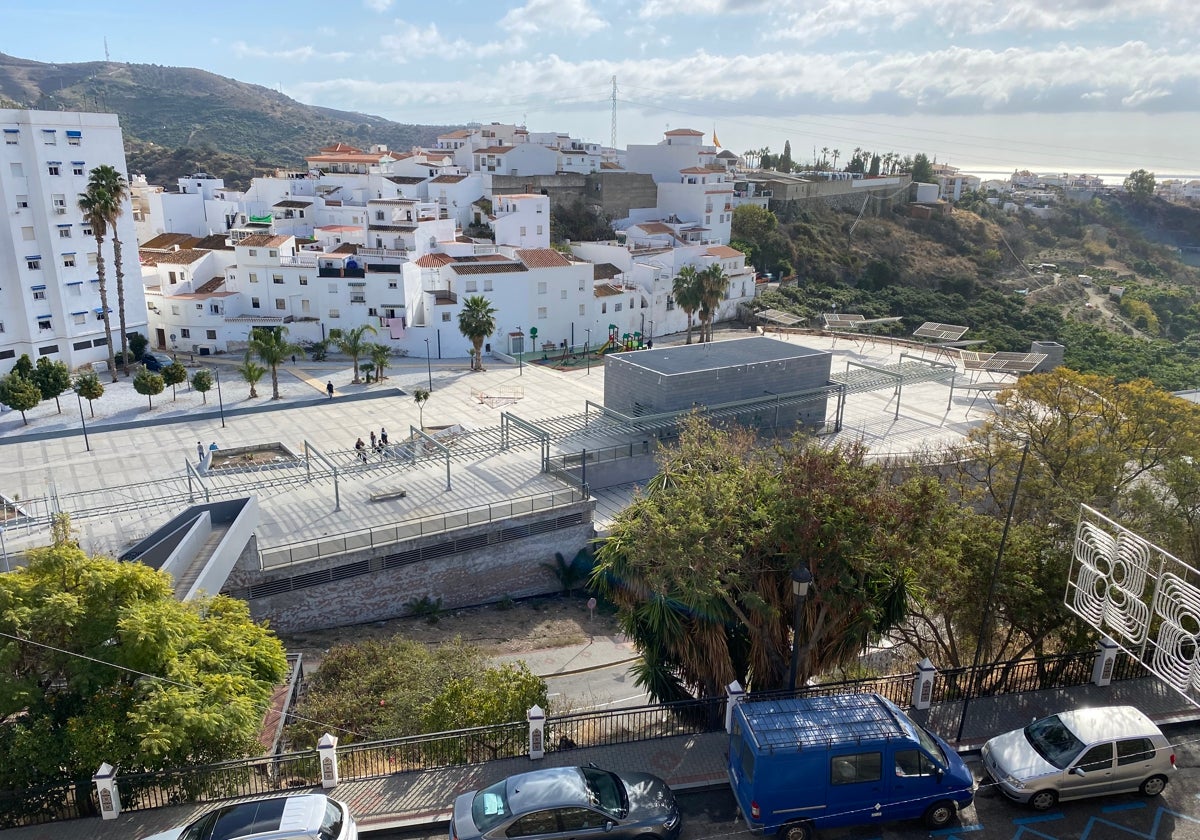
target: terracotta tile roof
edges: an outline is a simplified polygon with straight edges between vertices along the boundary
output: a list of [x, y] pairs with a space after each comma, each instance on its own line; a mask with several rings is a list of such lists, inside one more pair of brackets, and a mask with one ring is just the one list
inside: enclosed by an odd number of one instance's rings
[[696, 136], [703, 137], [704, 133], [696, 130], [684, 128], [670, 130], [665, 132], [665, 136]]
[[152, 267], [157, 265], [157, 259], [160, 254], [159, 252], [151, 252], [139, 251], [139, 263], [143, 266]]
[[515, 149], [517, 146], [490, 146], [483, 148], [474, 150], [473, 154], [483, 154], [502, 155]]
[[675, 236], [675, 230], [663, 223], [659, 222], [645, 222], [632, 226], [639, 229], [647, 235], [666, 235]]
[[609, 280], [623, 273], [621, 269], [610, 263], [598, 263], [593, 265], [593, 274], [594, 280]]
[[455, 263], [450, 266], [451, 270], [460, 275], [506, 273], [524, 272], [529, 271], [524, 264], [507, 262], [503, 263], [466, 264]]
[[360, 153], [362, 150], [344, 143], [339, 142], [333, 145], [321, 148], [318, 152], [325, 153]]
[[170, 250], [176, 248], [191, 248], [198, 239], [188, 234], [176, 233], [161, 233], [140, 246], [140, 250]]
[[442, 134], [438, 136], [438, 139], [468, 139], [471, 135], [470, 130], [464, 129], [459, 129], [446, 134]]
[[454, 262], [453, 258], [443, 253], [430, 253], [422, 256], [415, 261], [416, 265], [422, 268], [438, 268]]
[[197, 287], [195, 291], [196, 294], [210, 294], [219, 291], [225, 282], [225, 277], [217, 276]]
[[283, 235], [274, 235], [263, 233], [249, 236], [236, 243], [237, 247], [277, 247], [286, 243], [292, 237]]
[[311, 200], [286, 199], [275, 203], [272, 207], [283, 208], [306, 208], [313, 204]]
[[193, 247], [197, 249], [212, 250], [232, 250], [233, 246], [229, 244], [228, 239], [225, 234], [211, 234], [198, 241]]
[[678, 171], [682, 174], [708, 174], [712, 171], [705, 167], [699, 166], [694, 166], [692, 167], [688, 167]]
[[614, 162], [608, 161], [602, 161], [599, 167], [603, 170], [622, 170], [623, 172], [623, 167], [619, 164]]
[[316, 231], [335, 232], [362, 231], [361, 227], [353, 225], [328, 225], [315, 228]]
[[548, 248], [538, 248], [536, 249], [516, 249], [516, 256], [529, 268], [548, 268], [570, 266], [572, 262], [556, 250]]
[[720, 259], [734, 258], [744, 256], [744, 253], [736, 249], [726, 245], [711, 246], [706, 250], [707, 255], [716, 257]]
[[189, 249], [176, 250], [164, 253], [158, 253], [154, 255], [157, 264], [162, 265], [169, 264], [184, 265], [188, 265], [200, 259], [209, 255], [209, 251], [204, 251]]
[[371, 222], [369, 225], [369, 230], [376, 231], [401, 232], [408, 232], [415, 231], [417, 227], [417, 223], [389, 224], [382, 224]]
[[737, 155], [726, 149], [717, 154], [717, 158], [728, 159], [737, 159]]
[[376, 199], [369, 199], [367, 204], [386, 205], [394, 205], [411, 204], [416, 203], [419, 199], [411, 198], [378, 198]]
[[400, 185], [414, 185], [424, 183], [427, 179], [426, 177], [410, 176], [386, 176], [386, 179], [393, 183]]
[[594, 287], [594, 297], [605, 297], [619, 295], [624, 293], [623, 290], [610, 284], [604, 283], [606, 284], [599, 284]]
[[343, 243], [329, 253], [333, 254], [356, 255], [359, 247], [356, 243]]
[[434, 178], [430, 183], [458, 183], [467, 178], [467, 175], [455, 174], [443, 174]]

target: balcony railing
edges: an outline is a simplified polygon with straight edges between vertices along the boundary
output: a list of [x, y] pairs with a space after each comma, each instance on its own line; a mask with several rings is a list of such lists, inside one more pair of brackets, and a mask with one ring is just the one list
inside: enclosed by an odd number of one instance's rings
[[317, 257], [310, 255], [294, 255], [292, 256], [284, 256], [280, 258], [280, 265], [288, 267], [317, 267]]

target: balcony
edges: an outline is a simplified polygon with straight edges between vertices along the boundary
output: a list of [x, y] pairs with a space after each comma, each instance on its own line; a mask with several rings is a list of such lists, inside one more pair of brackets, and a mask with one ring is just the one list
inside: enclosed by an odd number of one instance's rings
[[380, 260], [394, 262], [403, 262], [407, 257], [407, 249], [401, 249], [368, 248], [360, 246], [357, 250], [358, 256], [365, 258], [379, 258]]
[[288, 267], [300, 267], [311, 268], [317, 266], [317, 261], [315, 256], [307, 255], [294, 255], [292, 256], [284, 256], [280, 258], [280, 265]]
[[324, 278], [338, 278], [342, 277], [349, 278], [364, 278], [366, 272], [365, 268], [347, 268], [323, 267], [318, 268], [318, 276]]
[[442, 290], [432, 290], [435, 305], [452, 305], [458, 303], [458, 298], [457, 294], [448, 290], [440, 289]]

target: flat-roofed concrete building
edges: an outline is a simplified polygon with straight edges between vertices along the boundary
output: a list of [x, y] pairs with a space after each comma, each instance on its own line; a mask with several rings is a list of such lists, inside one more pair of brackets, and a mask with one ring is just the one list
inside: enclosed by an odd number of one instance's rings
[[[820, 388], [829, 383], [832, 357], [829, 352], [765, 337], [743, 339], [668, 347], [609, 355], [605, 361], [604, 407], [626, 414], [637, 416], [670, 412], [747, 400], [768, 399]], [[784, 403], [777, 424], [821, 425], [825, 422], [826, 406], [823, 398]]]

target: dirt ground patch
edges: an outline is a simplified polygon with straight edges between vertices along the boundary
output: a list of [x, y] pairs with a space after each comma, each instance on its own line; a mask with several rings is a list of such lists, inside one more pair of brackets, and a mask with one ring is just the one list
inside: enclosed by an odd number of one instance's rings
[[597, 609], [594, 619], [589, 617], [586, 598], [554, 598], [522, 600], [507, 606], [494, 605], [440, 613], [435, 624], [422, 617], [409, 617], [329, 629], [279, 635], [289, 653], [302, 653], [305, 671], [311, 673], [316, 670], [325, 653], [336, 645], [371, 639], [383, 640], [398, 635], [433, 646], [458, 637], [480, 648], [489, 656], [584, 644], [590, 636], [620, 634], [614, 614]]

